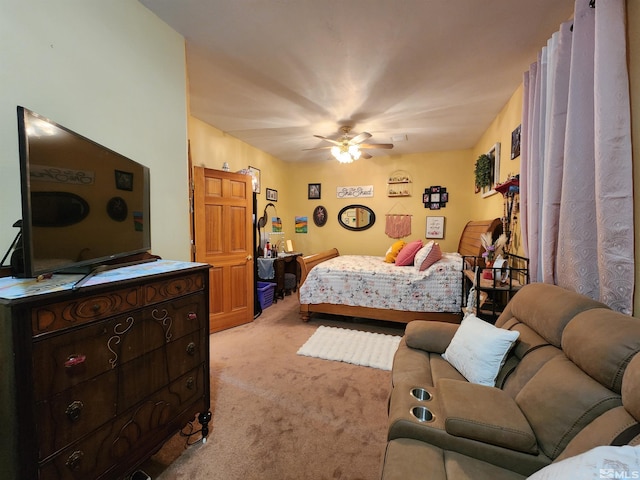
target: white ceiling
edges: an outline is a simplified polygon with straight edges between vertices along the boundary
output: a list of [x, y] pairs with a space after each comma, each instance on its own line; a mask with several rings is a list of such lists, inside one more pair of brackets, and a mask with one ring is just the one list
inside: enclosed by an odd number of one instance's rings
[[[284, 161], [312, 161], [329, 159], [328, 150], [306, 151], [302, 149], [328, 145], [313, 134], [338, 138], [340, 125], [352, 125], [354, 134], [365, 131], [374, 135], [367, 143], [395, 143], [394, 150], [369, 150], [375, 156], [472, 148], [521, 83], [523, 74], [547, 40], [572, 13], [575, 0], [178, 0], [139, 0], [186, 39], [191, 115]], [[407, 142], [391, 141], [396, 135], [407, 135]]]

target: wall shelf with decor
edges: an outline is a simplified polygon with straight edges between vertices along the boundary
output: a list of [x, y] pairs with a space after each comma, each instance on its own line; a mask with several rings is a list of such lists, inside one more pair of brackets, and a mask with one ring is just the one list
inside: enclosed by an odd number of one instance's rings
[[523, 286], [529, 283], [529, 259], [515, 254], [506, 254], [500, 263], [497, 259], [491, 268], [486, 268], [483, 257], [463, 256], [462, 301], [463, 313], [472, 313], [490, 323], [494, 323], [502, 312], [509, 301]]
[[409, 197], [412, 193], [412, 180], [410, 175], [405, 171], [399, 170], [392, 173], [389, 177], [387, 183], [387, 193], [388, 197]]

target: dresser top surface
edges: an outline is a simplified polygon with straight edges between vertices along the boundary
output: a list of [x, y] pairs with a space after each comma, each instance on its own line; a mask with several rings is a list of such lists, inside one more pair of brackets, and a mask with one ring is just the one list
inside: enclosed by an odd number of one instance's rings
[[[10, 277], [0, 278], [0, 303], [7, 303], [13, 300], [18, 300], [41, 295], [45, 295], [60, 292], [71, 291], [76, 283], [85, 276], [81, 274], [55, 274], [48, 278], [40, 280], [33, 278], [18, 278]], [[80, 289], [87, 287], [96, 286], [150, 276], [175, 272], [200, 267], [206, 267], [208, 264], [189, 262], [165, 260], [159, 260], [152, 262], [127, 266], [99, 272], [87, 280]]]

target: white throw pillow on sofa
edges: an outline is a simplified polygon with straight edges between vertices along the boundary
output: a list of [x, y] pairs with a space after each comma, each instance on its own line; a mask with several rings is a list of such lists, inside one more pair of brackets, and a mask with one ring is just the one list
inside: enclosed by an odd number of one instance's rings
[[530, 476], [527, 480], [538, 480], [565, 479], [569, 480], [580, 479], [623, 479], [640, 478], [640, 446], [604, 446], [596, 447], [582, 454], [567, 458], [549, 465]]
[[458, 370], [469, 382], [493, 387], [499, 371], [503, 364], [507, 354], [519, 336], [519, 332], [499, 328], [486, 322], [471, 314], [463, 319], [451, 342], [442, 356], [448, 362]]

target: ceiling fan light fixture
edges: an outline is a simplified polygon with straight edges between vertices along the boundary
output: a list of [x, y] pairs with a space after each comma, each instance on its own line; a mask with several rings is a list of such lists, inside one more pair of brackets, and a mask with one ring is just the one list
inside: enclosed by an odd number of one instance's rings
[[357, 145], [352, 145], [344, 144], [340, 146], [336, 145], [331, 148], [331, 153], [333, 157], [337, 159], [341, 163], [350, 163], [357, 160], [361, 157], [361, 151]]

